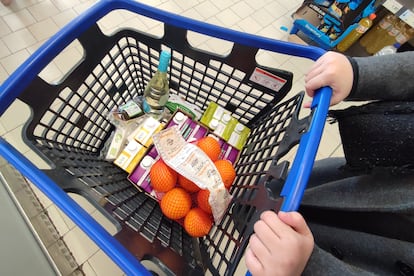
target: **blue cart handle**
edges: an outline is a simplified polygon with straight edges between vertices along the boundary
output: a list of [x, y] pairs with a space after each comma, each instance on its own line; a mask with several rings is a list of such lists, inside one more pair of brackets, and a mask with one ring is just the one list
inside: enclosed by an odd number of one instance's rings
[[[301, 137], [297, 153], [293, 162], [292, 167], [280, 195], [284, 199], [280, 210], [285, 212], [294, 211], [298, 209], [312, 169], [322, 134], [331, 99], [332, 91], [331, 87], [324, 87], [316, 91], [311, 107], [313, 111], [312, 121], [309, 130], [305, 133]], [[251, 276], [252, 274], [248, 270], [245, 276]]]

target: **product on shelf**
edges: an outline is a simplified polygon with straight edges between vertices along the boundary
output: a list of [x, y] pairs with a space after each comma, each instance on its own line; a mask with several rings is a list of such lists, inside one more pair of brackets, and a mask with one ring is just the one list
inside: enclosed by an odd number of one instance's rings
[[369, 17], [362, 18], [358, 23], [357, 27], [350, 32], [345, 38], [340, 41], [336, 48], [340, 51], [343, 52], [345, 51], [351, 46], [366, 32], [367, 32], [372, 25], [374, 19], [375, 19], [376, 15], [373, 13], [369, 15]]
[[376, 53], [386, 46], [391, 45], [397, 42], [402, 44], [409, 40], [414, 34], [414, 30], [404, 22], [398, 18], [397, 18], [393, 25], [389, 27], [387, 32], [378, 37], [379, 38], [373, 41], [366, 46], [365, 50], [370, 54], [374, 54]]
[[394, 14], [389, 13], [384, 17], [365, 34], [359, 41], [360, 45], [364, 47], [366, 47], [371, 44], [376, 42], [376, 40], [381, 39], [381, 37], [387, 33], [388, 29], [392, 27], [392, 25], [396, 22], [397, 18]]

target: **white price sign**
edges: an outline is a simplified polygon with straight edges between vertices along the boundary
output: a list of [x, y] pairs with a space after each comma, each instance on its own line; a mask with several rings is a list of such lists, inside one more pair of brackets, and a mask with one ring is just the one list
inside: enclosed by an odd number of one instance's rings
[[403, 5], [398, 2], [399, 1], [393, 0], [386, 0], [383, 5], [386, 8], [391, 12], [395, 14], [396, 13], [401, 9], [403, 8]]
[[414, 28], [414, 14], [411, 10], [407, 10], [400, 15], [400, 19], [407, 23], [409, 25]]

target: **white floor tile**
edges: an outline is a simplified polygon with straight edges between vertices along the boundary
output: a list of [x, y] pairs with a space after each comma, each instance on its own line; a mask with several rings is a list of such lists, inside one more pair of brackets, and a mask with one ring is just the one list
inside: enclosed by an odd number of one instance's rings
[[13, 32], [31, 25], [37, 22], [36, 21], [36, 20], [27, 9], [23, 9], [14, 13], [4, 16], [4, 20]]
[[55, 15], [59, 13], [60, 12], [53, 3], [52, 1], [47, 0], [31, 6], [27, 8], [29, 11], [38, 22]]
[[4, 42], [1, 39], [0, 42], [0, 59], [4, 57], [10, 56], [11, 52]]
[[63, 236], [63, 239], [68, 246], [69, 249], [72, 253], [78, 264], [82, 264], [94, 255], [99, 249], [97, 245], [82, 231], [77, 226], [71, 230]]
[[37, 41], [40, 41], [48, 38], [55, 34], [57, 31], [58, 33], [59, 28], [54, 21], [50, 18], [46, 18], [46, 19], [36, 23], [32, 25], [28, 28], [32, 34], [33, 34]]
[[124, 274], [120, 268], [115, 264], [113, 262], [103, 251], [99, 251], [89, 258], [88, 262], [92, 267], [96, 274], [96, 275], [103, 276], [120, 276], [124, 275]]
[[35, 43], [36, 43], [36, 39], [28, 29], [22, 29], [15, 32], [11, 33], [3, 38], [3, 42], [7, 45], [11, 52], [15, 53]]

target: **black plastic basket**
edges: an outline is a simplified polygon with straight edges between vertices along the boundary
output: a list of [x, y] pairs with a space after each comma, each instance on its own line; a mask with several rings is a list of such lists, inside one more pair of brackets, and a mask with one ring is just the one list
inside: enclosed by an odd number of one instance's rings
[[[258, 50], [262, 49], [315, 59], [324, 53], [321, 49], [282, 42], [233, 31], [188, 19], [130, 1], [101, 1], [54, 36], [24, 63], [1, 87], [0, 109], [2, 113], [17, 96], [32, 108], [32, 117], [25, 127], [24, 139], [29, 146], [51, 164], [52, 169], [41, 172], [2, 139], [0, 145], [0, 153], [21, 172], [33, 182], [69, 216], [128, 274], [146, 273], [135, 259], [152, 261], [174, 274], [207, 273], [215, 275], [233, 275], [242, 256], [255, 222], [263, 210], [272, 209], [295, 210], [298, 206], [315, 158], [330, 99], [330, 88], [322, 89], [314, 99], [310, 116], [300, 120], [298, 116], [303, 96], [303, 92], [281, 103], [292, 85], [292, 74], [283, 70], [260, 67], [255, 60]], [[198, 239], [190, 238], [179, 224], [163, 216], [157, 203], [145, 193], [137, 189], [127, 180], [125, 172], [100, 157], [100, 151], [114, 128], [105, 115], [113, 108], [142, 93], [145, 85], [155, 71], [161, 49], [168, 49], [173, 54], [169, 73], [171, 93], [176, 93], [205, 110], [210, 101], [214, 101], [231, 111], [232, 115], [253, 130], [236, 166], [237, 178], [231, 189], [233, 200], [221, 223], [213, 227], [208, 236]], [[109, 12], [120, 7], [164, 22], [164, 37], [158, 38], [132, 30], [122, 30], [110, 36], [104, 35], [95, 22]], [[83, 60], [58, 84], [49, 84], [36, 75], [75, 38], [79, 41], [85, 52]], [[189, 30], [234, 42], [231, 52], [224, 57], [192, 48], [185, 39]], [[63, 192], [74, 192], [83, 195], [117, 224], [119, 230], [114, 239]], [[256, 68], [260, 68], [287, 81], [279, 92], [254, 83], [250, 78]], [[293, 165], [278, 161], [300, 141]]]

